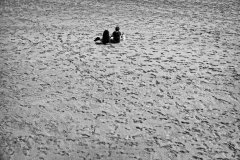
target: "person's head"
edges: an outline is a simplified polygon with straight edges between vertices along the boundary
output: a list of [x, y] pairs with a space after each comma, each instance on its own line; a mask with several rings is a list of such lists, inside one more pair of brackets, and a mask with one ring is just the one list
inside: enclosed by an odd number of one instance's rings
[[120, 30], [119, 26], [116, 26], [115, 29], [115, 31], [119, 31]]
[[104, 44], [109, 43], [109, 41], [110, 35], [109, 37], [109, 32], [110, 31], [106, 30], [103, 32], [102, 43]]

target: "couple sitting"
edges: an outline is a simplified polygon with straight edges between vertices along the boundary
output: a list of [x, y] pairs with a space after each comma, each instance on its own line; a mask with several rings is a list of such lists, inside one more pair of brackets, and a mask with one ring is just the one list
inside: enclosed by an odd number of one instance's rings
[[[117, 26], [111, 37], [109, 35], [109, 31], [107, 30], [106, 29], [103, 33], [102, 39], [99, 37], [98, 37], [94, 40], [95, 42], [100, 41], [101, 41], [100, 43], [104, 44], [111, 43], [120, 43], [121, 38], [123, 35], [119, 30], [121, 29]], [[99, 44], [99, 42], [97, 43]]]

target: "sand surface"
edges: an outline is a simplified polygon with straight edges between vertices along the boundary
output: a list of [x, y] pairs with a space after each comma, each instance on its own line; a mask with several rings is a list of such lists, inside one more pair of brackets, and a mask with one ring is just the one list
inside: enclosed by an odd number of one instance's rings
[[[0, 137], [0, 160], [94, 160], [98, 159], [107, 160], [235, 160], [240, 159], [240, 5], [239, 0], [118, 0], [70, 0], [21, 0], [0, 0]], [[121, 31], [126, 33], [126, 40], [119, 44], [105, 45], [96, 45], [92, 39], [101, 35], [106, 28], [113, 33], [115, 25], [120, 25]]]

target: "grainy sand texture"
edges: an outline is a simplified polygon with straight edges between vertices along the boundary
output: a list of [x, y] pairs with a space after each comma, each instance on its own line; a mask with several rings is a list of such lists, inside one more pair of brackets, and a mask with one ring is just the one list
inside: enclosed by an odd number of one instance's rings
[[[0, 0], [0, 133], [0, 160], [156, 160], [240, 160], [240, 0], [234, 0], [18, 0]], [[126, 40], [118, 44], [96, 45], [93, 40], [107, 28], [112, 34], [116, 25], [126, 34]]]

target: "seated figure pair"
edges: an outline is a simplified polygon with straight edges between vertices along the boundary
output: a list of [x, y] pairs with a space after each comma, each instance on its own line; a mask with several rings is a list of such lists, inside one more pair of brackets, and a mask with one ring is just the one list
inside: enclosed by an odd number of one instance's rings
[[107, 31], [106, 29], [103, 33], [102, 39], [99, 37], [98, 37], [94, 40], [95, 42], [100, 41], [102, 42], [99, 42], [103, 44], [112, 43], [120, 43], [121, 37], [123, 36], [121, 32], [119, 30], [121, 29], [117, 26], [115, 29], [115, 31], [113, 32], [111, 37], [110, 37], [108, 29]]

